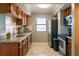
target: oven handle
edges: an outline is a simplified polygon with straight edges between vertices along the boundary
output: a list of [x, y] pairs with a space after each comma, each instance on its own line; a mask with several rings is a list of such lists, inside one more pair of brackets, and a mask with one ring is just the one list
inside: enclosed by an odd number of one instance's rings
[[59, 38], [59, 40], [64, 41], [63, 39]]

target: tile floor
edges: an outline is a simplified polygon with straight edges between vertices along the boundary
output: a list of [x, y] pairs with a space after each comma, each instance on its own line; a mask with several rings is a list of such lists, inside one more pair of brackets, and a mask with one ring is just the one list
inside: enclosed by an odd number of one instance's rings
[[49, 47], [48, 43], [43, 43], [37, 42], [33, 42], [31, 46], [29, 52], [28, 50], [27, 56], [61, 56], [58, 52], [54, 51], [54, 49]]

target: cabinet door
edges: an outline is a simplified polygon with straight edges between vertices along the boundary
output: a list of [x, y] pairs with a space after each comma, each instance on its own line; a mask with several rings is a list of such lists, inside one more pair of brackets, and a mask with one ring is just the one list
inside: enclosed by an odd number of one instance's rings
[[72, 52], [71, 40], [71, 39], [68, 38], [67, 45], [67, 56], [71, 56]]
[[27, 54], [26, 53], [26, 49], [25, 46], [26, 48], [25, 42], [26, 44], [25, 40], [23, 40], [22, 45], [23, 49], [22, 47], [23, 51], [23, 55]]
[[26, 54], [28, 51], [28, 38], [26, 36]]
[[18, 56], [18, 47], [17, 43], [0, 43], [0, 55], [3, 56]]
[[72, 52], [71, 47], [69, 44], [67, 47], [67, 56], [71, 56], [71, 50]]
[[8, 3], [0, 3], [0, 13], [6, 13], [10, 12], [10, 4]]
[[22, 46], [22, 42], [19, 42], [18, 45], [18, 54], [19, 56], [23, 56]]
[[22, 20], [23, 24], [24, 25], [28, 25], [28, 14], [27, 16], [24, 12], [23, 15], [23, 22]]
[[32, 40], [32, 34], [29, 35], [30, 44], [31, 46]]
[[69, 14], [67, 14], [67, 10], [64, 11], [64, 15], [65, 17]]
[[28, 25], [28, 15], [25, 15], [26, 25]]
[[16, 19], [16, 25], [22, 25], [22, 19]]
[[18, 56], [18, 43], [7, 43], [8, 45], [7, 44], [8, 48], [8, 54], [6, 55], [11, 56]]
[[11, 4], [11, 13], [15, 16], [17, 16], [17, 6], [15, 4]]
[[25, 39], [24, 41], [23, 39], [22, 45], [23, 49], [22, 47], [23, 51], [23, 55], [26, 55], [28, 47], [27, 46], [27, 39]]
[[5, 43], [0, 43], [0, 56], [7, 56], [8, 55], [8, 51], [7, 44]]
[[28, 35], [28, 51], [30, 48], [30, 37]]
[[25, 25], [25, 17], [23, 12], [22, 24], [23, 25]]

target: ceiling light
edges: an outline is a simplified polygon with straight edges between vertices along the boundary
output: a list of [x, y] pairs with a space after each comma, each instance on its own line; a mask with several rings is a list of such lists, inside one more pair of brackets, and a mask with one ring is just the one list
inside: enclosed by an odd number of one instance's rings
[[37, 6], [40, 8], [47, 8], [51, 5], [47, 4], [38, 4]]

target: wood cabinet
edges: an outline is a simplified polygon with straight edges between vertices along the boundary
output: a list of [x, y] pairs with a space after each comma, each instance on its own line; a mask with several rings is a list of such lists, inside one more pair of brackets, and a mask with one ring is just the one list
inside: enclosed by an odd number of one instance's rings
[[64, 10], [64, 15], [65, 17], [69, 15], [71, 15], [71, 7], [68, 8]]
[[6, 3], [0, 3], [0, 13], [12, 13], [13, 15], [17, 15], [17, 5], [16, 4]]
[[14, 17], [15, 19], [16, 17], [16, 25], [28, 25], [28, 15], [19, 7], [15, 4], [13, 3], [0, 3], [0, 13], [5, 13], [10, 15]]
[[28, 25], [28, 14], [27, 16], [24, 12], [23, 14], [23, 22], [22, 20], [23, 24], [22, 22], [23, 25]]
[[[22, 56], [23, 54], [23, 48], [22, 50], [23, 46], [22, 48], [22, 42], [21, 42], [19, 43], [18, 44], [18, 49], [17, 47], [18, 52], [18, 56]], [[17, 55], [16, 54], [16, 56], [17, 56]]]
[[30, 16], [26, 15], [26, 25], [28, 25], [28, 17]]
[[23, 48], [22, 52], [24, 53], [21, 54], [25, 55], [26, 55], [26, 54], [28, 50], [28, 39], [26, 38], [27, 39], [23, 40], [22, 45], [22, 50]]
[[22, 19], [16, 19], [16, 25], [22, 25]]
[[0, 13], [9, 13], [10, 11], [10, 4], [4, 3], [0, 3]]
[[30, 36], [28, 36], [28, 52], [30, 48]]
[[29, 51], [32, 41], [32, 35], [31, 33], [28, 37], [28, 51]]
[[[30, 41], [32, 40], [31, 37], [32, 34], [28, 34], [30, 35], [26, 36], [26, 38], [20, 42], [0, 42], [0, 56], [25, 56], [29, 50], [32, 42]], [[29, 40], [28, 38], [29, 36]], [[20, 40], [20, 39], [19, 38], [19, 40]]]
[[14, 56], [18, 55], [18, 51], [17, 46], [18, 48], [18, 43], [0, 43], [0, 56], [10, 56], [8, 55], [13, 56]]
[[72, 54], [72, 49], [71, 40], [73, 39], [67, 38], [67, 42], [66, 53], [67, 56], [71, 56]]

